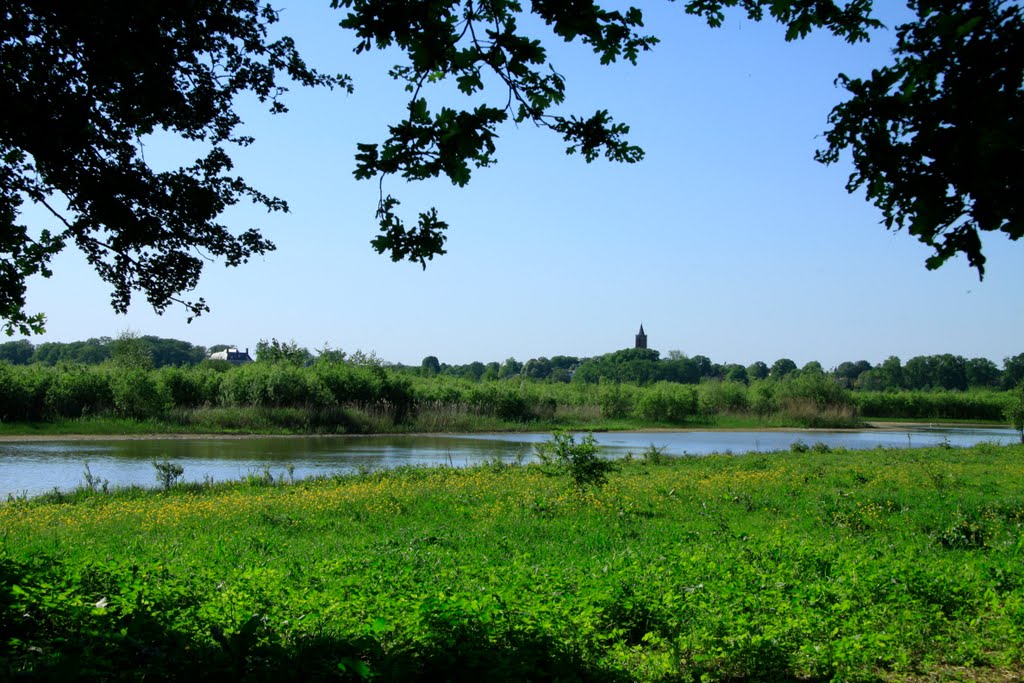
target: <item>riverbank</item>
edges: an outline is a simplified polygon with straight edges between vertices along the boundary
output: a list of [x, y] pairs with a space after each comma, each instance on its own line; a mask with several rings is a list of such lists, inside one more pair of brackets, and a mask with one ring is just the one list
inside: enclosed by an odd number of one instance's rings
[[105, 418], [66, 420], [49, 423], [0, 423], [0, 442], [120, 440], [235, 439], [274, 437], [345, 436], [364, 436], [370, 434], [382, 436], [466, 433], [549, 433], [556, 430], [576, 432], [620, 432], [769, 431], [798, 431], [810, 433], [826, 431], [855, 431], [863, 429], [894, 430], [932, 426], [947, 427], [1004, 427], [1006, 423], [997, 421], [931, 420], [917, 420], [874, 418], [865, 421], [856, 426], [808, 427], [750, 418], [726, 416], [721, 419], [667, 426], [663, 424], [644, 424], [638, 421], [612, 420], [574, 423], [567, 421], [541, 421], [526, 423], [512, 423], [488, 421], [468, 424], [476, 429], [459, 430], [362, 432], [336, 433], [316, 431], [300, 432], [268, 429], [251, 431], [226, 430], [190, 431], [177, 424]]
[[1024, 502], [1024, 447], [983, 445], [970, 448], [895, 449], [693, 458], [643, 456], [619, 464], [604, 486], [580, 489], [550, 468], [497, 464], [471, 468], [414, 468], [303, 481], [254, 477], [242, 482], [180, 485], [161, 491], [88, 492], [56, 504], [37, 499], [0, 505], [0, 577], [9, 589], [0, 603], [4, 642], [0, 679], [53, 677], [70, 665], [83, 676], [108, 680], [226, 678], [238, 680], [570, 680], [629, 681], [750, 680], [1018, 680], [1024, 673], [1024, 564], [1020, 560]]

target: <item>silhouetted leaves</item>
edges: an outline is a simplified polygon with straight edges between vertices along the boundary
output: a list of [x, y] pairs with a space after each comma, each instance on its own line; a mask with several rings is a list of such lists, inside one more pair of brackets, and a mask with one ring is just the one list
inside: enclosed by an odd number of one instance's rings
[[887, 229], [905, 229], [935, 251], [925, 264], [932, 270], [959, 253], [984, 276], [981, 232], [1001, 232], [1014, 241], [1024, 235], [1020, 190], [1024, 176], [1024, 88], [1024, 18], [1018, 4], [984, 0], [913, 0], [918, 19], [897, 29], [896, 64], [873, 71], [870, 79], [853, 79], [841, 74], [838, 80], [853, 96], [832, 111], [826, 136], [829, 147], [816, 155], [824, 163], [834, 163], [845, 148], [851, 150], [855, 169], [846, 187], [851, 192], [863, 187], [869, 200], [881, 209]]
[[[252, 139], [234, 132], [241, 121], [234, 107], [235, 95], [251, 92], [273, 112], [286, 111], [279, 99], [286, 89], [277, 82], [283, 76], [305, 85], [348, 86], [345, 78], [324, 76], [306, 67], [288, 37], [270, 41], [267, 27], [277, 21], [277, 11], [256, 0], [217, 2], [107, 4], [53, 3], [32, 0], [6, 4], [0, 19], [0, 98], [5, 103], [0, 113], [0, 306], [7, 332], [42, 332], [43, 316], [25, 312], [25, 279], [38, 274], [48, 277], [51, 258], [69, 244], [77, 246], [112, 289], [111, 306], [124, 313], [135, 293], [142, 293], [158, 313], [177, 301], [194, 317], [208, 310], [204, 301], [179, 298], [196, 286], [205, 261], [223, 258], [227, 265], [243, 264], [250, 256], [274, 249], [255, 229], [235, 234], [217, 219], [227, 207], [247, 199], [272, 211], [287, 211], [285, 202], [260, 192], [232, 174], [232, 162], [224, 144], [248, 145]], [[157, 172], [145, 160], [146, 137], [159, 130], [187, 141], [203, 143], [208, 147], [192, 166]], [[18, 220], [25, 199], [45, 207], [52, 219], [47, 229], [32, 232]]]

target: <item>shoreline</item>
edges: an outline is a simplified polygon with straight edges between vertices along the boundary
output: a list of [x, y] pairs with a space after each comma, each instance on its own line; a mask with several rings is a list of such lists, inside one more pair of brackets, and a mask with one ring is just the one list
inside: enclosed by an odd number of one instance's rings
[[[478, 432], [399, 432], [356, 434], [287, 434], [163, 432], [128, 434], [18, 434], [0, 435], [0, 443], [24, 443], [62, 441], [79, 442], [100, 441], [223, 440], [325, 438], [382, 437], [407, 436], [411, 437], [498, 433], [482, 431]], [[932, 423], [891, 420], [868, 420], [863, 428], [749, 427], [657, 427], [619, 430], [601, 429], [565, 429], [570, 432], [615, 433], [711, 432], [799, 432], [803, 433], [876, 431], [899, 431], [911, 428], [970, 428], [1003, 427], [1007, 425], [976, 422], [954, 422]], [[518, 432], [499, 432], [531, 434], [548, 433], [552, 430], [541, 429]]]

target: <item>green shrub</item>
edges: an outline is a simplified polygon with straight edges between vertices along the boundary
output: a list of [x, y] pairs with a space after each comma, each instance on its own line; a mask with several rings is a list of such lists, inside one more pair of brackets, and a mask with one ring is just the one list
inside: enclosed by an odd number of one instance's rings
[[156, 480], [164, 490], [169, 490], [176, 484], [184, 472], [184, 468], [179, 464], [171, 462], [165, 459], [164, 461], [158, 461], [154, 459], [153, 464], [156, 474]]
[[74, 365], [59, 365], [55, 370], [51, 381], [48, 386], [45, 401], [47, 415], [52, 417], [75, 418], [103, 413], [113, 408], [113, 395], [110, 384], [110, 376], [108, 372], [94, 366]]
[[691, 387], [665, 382], [660, 382], [640, 392], [636, 402], [635, 415], [644, 420], [656, 422], [681, 423], [696, 413], [697, 405], [697, 395]]
[[23, 419], [24, 407], [28, 399], [28, 393], [21, 379], [21, 373], [15, 370], [7, 361], [0, 362], [0, 421], [13, 421]]
[[513, 385], [506, 383], [491, 382], [473, 387], [469, 392], [468, 399], [472, 407], [480, 413], [514, 421], [529, 421], [533, 416], [533, 411], [520, 385]]
[[113, 372], [110, 383], [115, 409], [119, 415], [134, 419], [148, 419], [162, 415], [173, 407], [171, 398], [165, 387], [158, 383], [154, 374], [143, 370], [126, 370]]
[[566, 432], [557, 431], [552, 434], [552, 440], [535, 446], [535, 452], [542, 463], [555, 468], [557, 472], [567, 474], [578, 489], [584, 489], [589, 487], [600, 488], [606, 483], [608, 473], [618, 470], [614, 462], [598, 457], [598, 446], [590, 433], [577, 444], [574, 437]]
[[634, 412], [635, 392], [632, 387], [625, 386], [620, 383], [602, 382], [599, 389], [598, 400], [602, 417], [606, 419], [619, 419], [627, 417]]
[[218, 399], [222, 374], [217, 372], [197, 370], [193, 368], [186, 369], [167, 366], [157, 371], [157, 380], [165, 389], [176, 408], [194, 408], [215, 403]]
[[737, 382], [710, 380], [701, 383], [698, 387], [698, 409], [701, 414], [707, 416], [741, 412], [747, 410], [749, 406], [747, 388], [744, 384]]

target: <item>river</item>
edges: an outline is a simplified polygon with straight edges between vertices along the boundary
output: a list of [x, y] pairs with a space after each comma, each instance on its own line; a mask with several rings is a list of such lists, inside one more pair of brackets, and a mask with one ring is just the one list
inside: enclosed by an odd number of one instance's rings
[[[169, 460], [184, 466], [184, 481], [233, 480], [269, 472], [273, 477], [300, 478], [407, 465], [436, 465], [467, 466], [494, 460], [533, 459], [533, 445], [551, 438], [547, 433], [504, 433], [492, 434], [381, 436], [326, 436], [225, 438], [221, 437], [6, 441], [0, 442], [0, 501], [10, 496], [35, 495], [54, 489], [68, 490], [83, 483], [86, 463], [92, 476], [113, 486], [156, 485], [153, 460]], [[983, 442], [1014, 443], [1018, 436], [1010, 428], [914, 427], [852, 431], [695, 431], [611, 432], [594, 434], [604, 457], [619, 458], [631, 453], [638, 456], [652, 444], [670, 455], [737, 454], [786, 450], [797, 440], [809, 445], [820, 441], [834, 448], [917, 447], [946, 443], [957, 447]]]

